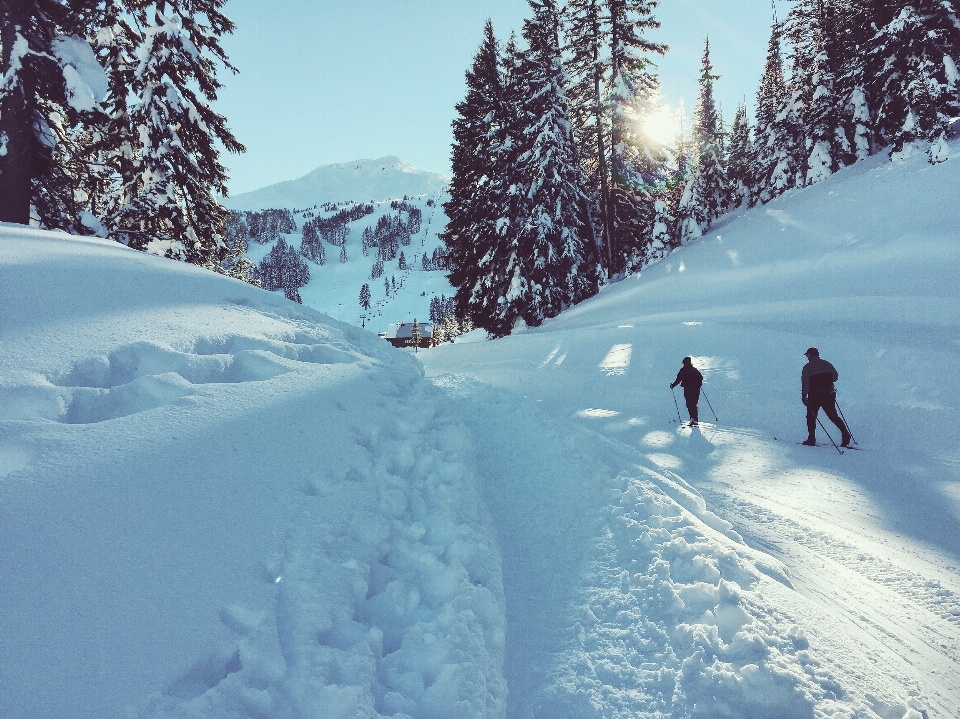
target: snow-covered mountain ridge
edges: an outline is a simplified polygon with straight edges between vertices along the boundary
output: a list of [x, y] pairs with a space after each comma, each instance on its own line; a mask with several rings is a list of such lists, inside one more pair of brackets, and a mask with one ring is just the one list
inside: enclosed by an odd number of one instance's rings
[[[19, 717], [412, 717], [737, 717], [845, 719], [951, 717], [960, 702], [960, 321], [960, 160], [929, 167], [923, 156], [892, 164], [879, 157], [724, 221], [709, 235], [534, 330], [491, 342], [476, 337], [412, 356], [363, 331], [235, 280], [105, 241], [7, 226], [0, 228], [0, 558], [0, 715]], [[803, 447], [799, 380], [803, 349], [816, 344], [840, 372], [840, 401], [863, 451]], [[699, 431], [680, 427], [668, 385], [686, 354], [707, 377]]]
[[396, 199], [409, 195], [435, 194], [443, 191], [450, 180], [438, 174], [415, 168], [394, 155], [375, 159], [367, 159], [324, 165], [297, 179], [274, 184], [260, 189], [224, 198], [223, 204], [230, 209], [255, 211], [270, 208], [306, 208], [322, 203], [350, 201], [363, 202]]

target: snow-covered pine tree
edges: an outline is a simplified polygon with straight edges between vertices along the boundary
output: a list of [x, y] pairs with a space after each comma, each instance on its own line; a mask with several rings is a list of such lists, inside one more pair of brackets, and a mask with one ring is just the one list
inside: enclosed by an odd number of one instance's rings
[[837, 74], [835, 91], [842, 124], [851, 147], [851, 163], [867, 158], [873, 151], [873, 126], [866, 87], [868, 73], [872, 75], [876, 68], [867, 67], [867, 59], [876, 31], [875, 26], [882, 27], [886, 22], [876, 22], [879, 15], [889, 13], [891, 6], [886, 0], [834, 0], [832, 7], [834, 15], [834, 30], [832, 34], [836, 49], [831, 52]]
[[609, 4], [611, 34], [610, 39], [611, 74], [609, 100], [611, 119], [611, 223], [614, 264], [612, 268], [616, 275], [635, 270], [647, 262], [649, 242], [655, 221], [656, 190], [666, 178], [667, 151], [642, 130], [645, 118], [659, 110], [660, 86], [650, 55], [665, 53], [667, 46], [648, 41], [644, 36], [645, 31], [661, 27], [652, 14], [657, 2], [629, 2], [618, 0]]
[[682, 242], [701, 236], [702, 232], [710, 227], [713, 221], [727, 210], [730, 194], [729, 183], [723, 163], [722, 134], [722, 125], [717, 109], [713, 92], [713, 82], [720, 77], [713, 74], [713, 67], [710, 59], [709, 38], [706, 38], [702, 61], [699, 97], [696, 109], [693, 132], [697, 155], [695, 169], [687, 184], [677, 209], [678, 239]]
[[798, 0], [789, 13], [786, 25], [786, 35], [792, 43], [793, 90], [795, 106], [801, 108], [804, 133], [803, 155], [795, 158], [797, 165], [804, 174], [804, 184], [809, 185], [819, 182], [856, 159], [843, 122], [843, 102], [838, 94], [838, 77], [842, 76], [838, 21], [834, 0]]
[[470, 296], [482, 273], [481, 262], [495, 243], [499, 209], [491, 205], [495, 180], [496, 150], [493, 144], [493, 136], [505, 122], [508, 108], [504, 96], [504, 79], [498, 42], [495, 37], [492, 22], [487, 20], [484, 30], [483, 40], [466, 75], [467, 92], [463, 101], [456, 106], [457, 116], [453, 123], [454, 141], [451, 154], [452, 179], [449, 188], [449, 200], [442, 205], [449, 220], [441, 238], [449, 251], [448, 279], [458, 291], [462, 308], [466, 310], [471, 303]]
[[568, 90], [571, 118], [576, 145], [589, 182], [589, 188], [595, 196], [596, 213], [598, 217], [600, 260], [604, 268], [611, 268], [613, 264], [611, 237], [609, 168], [609, 117], [604, 99], [608, 69], [606, 42], [607, 35], [603, 0], [569, 0], [566, 4], [564, 35], [568, 72], [571, 80]]
[[512, 272], [507, 293], [501, 297], [495, 324], [506, 330], [520, 317], [529, 326], [536, 326], [570, 306], [596, 293], [598, 288], [588, 197], [585, 192], [583, 172], [574, 147], [565, 92], [566, 77], [561, 59], [559, 41], [559, 10], [555, 0], [528, 0], [534, 17], [524, 22], [523, 35], [530, 48], [520, 69], [526, 94], [519, 112], [527, 124], [523, 131], [523, 151], [518, 158], [515, 175], [526, 179], [523, 215], [518, 217], [517, 254], [510, 261]]
[[359, 303], [365, 311], [369, 311], [372, 301], [372, 296], [369, 284], [364, 283], [360, 289], [359, 298]]
[[[522, 295], [526, 290], [519, 283], [523, 282], [517, 238], [525, 217], [526, 195], [529, 179], [518, 173], [518, 158], [525, 149], [527, 140], [519, 109], [527, 96], [522, 66], [527, 61], [512, 35], [503, 51], [500, 93], [492, 105], [485, 153], [488, 166], [472, 203], [474, 213], [472, 247], [466, 251], [458, 238], [453, 246], [447, 241], [448, 255], [434, 251], [434, 266], [449, 268], [448, 278], [456, 288], [455, 301], [461, 316], [469, 316], [492, 335], [499, 336], [509, 333], [515, 319], [503, 299], [510, 294]], [[442, 236], [446, 243], [450, 230], [450, 224]]]
[[340, 246], [339, 259], [341, 263], [347, 263], [348, 260], [346, 246], [347, 245], [343, 244]]
[[298, 290], [310, 281], [309, 268], [298, 252], [281, 237], [261, 261], [258, 267], [257, 275], [264, 290], [271, 291], [282, 289], [287, 298], [298, 303], [302, 303]]
[[649, 263], [664, 257], [672, 244], [671, 230], [675, 225], [675, 219], [670, 213], [666, 197], [660, 197], [654, 201], [654, 221], [650, 236], [650, 240], [646, 249], [646, 262]]
[[320, 236], [314, 221], [305, 221], [302, 227], [302, 238], [300, 248], [300, 254], [319, 265], [323, 265], [325, 261], [325, 250]]
[[0, 191], [0, 221], [29, 224], [33, 212], [44, 228], [77, 229], [78, 214], [84, 209], [83, 185], [77, 178], [87, 173], [85, 154], [73, 144], [73, 131], [83, 122], [91, 123], [102, 111], [98, 103], [106, 96], [107, 80], [90, 47], [84, 39], [96, 5], [91, 0], [68, 3], [57, 0], [10, 0], [0, 4]]
[[158, 0], [131, 8], [142, 31], [130, 91], [135, 98], [127, 110], [127, 120], [137, 142], [129, 172], [121, 176], [121, 186], [108, 223], [115, 235], [131, 246], [209, 267], [220, 262], [227, 251], [222, 235], [226, 212], [216, 199], [216, 194], [227, 195], [227, 172], [219, 160], [218, 141], [231, 153], [245, 150], [226, 126], [226, 120], [209, 107], [221, 85], [216, 75], [218, 63], [233, 71], [218, 39], [233, 30], [234, 24], [219, 11], [226, 0]]
[[417, 353], [422, 339], [421, 328], [417, 318], [414, 317], [411, 332], [411, 343], [414, 347]]
[[401, 251], [398, 260], [398, 270], [407, 270], [408, 268], [407, 262], [403, 251]]
[[228, 249], [225, 259], [220, 264], [218, 272], [225, 274], [257, 286], [262, 286], [257, 277], [257, 267], [251, 260], [246, 257], [247, 250], [248, 228], [244, 217], [241, 213], [230, 212], [224, 226], [224, 241]]
[[946, 140], [950, 122], [960, 114], [960, 17], [955, 0], [912, 0], [878, 33], [867, 62], [878, 69], [871, 85], [871, 93], [876, 114], [876, 127], [882, 142], [890, 146], [891, 156], [908, 153], [915, 142], [925, 143], [930, 163], [942, 162], [950, 156]]
[[730, 203], [732, 207], [740, 207], [748, 204], [750, 195], [751, 173], [751, 161], [754, 151], [750, 135], [750, 131], [745, 102], [739, 105], [731, 128], [730, 141], [727, 150], [726, 165], [730, 191]]
[[781, 49], [782, 27], [774, 14], [764, 74], [757, 98], [757, 120], [755, 134], [755, 154], [752, 165], [752, 203], [765, 203], [789, 189], [802, 184], [803, 176], [797, 158], [805, 159], [805, 139], [801, 120], [794, 95], [784, 75]]

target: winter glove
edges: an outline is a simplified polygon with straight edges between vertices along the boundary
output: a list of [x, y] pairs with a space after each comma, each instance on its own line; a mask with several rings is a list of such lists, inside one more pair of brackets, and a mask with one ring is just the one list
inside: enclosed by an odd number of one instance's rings
[[801, 400], [803, 405], [806, 406], [808, 401], [808, 398], [806, 394], [802, 393], [801, 396]]

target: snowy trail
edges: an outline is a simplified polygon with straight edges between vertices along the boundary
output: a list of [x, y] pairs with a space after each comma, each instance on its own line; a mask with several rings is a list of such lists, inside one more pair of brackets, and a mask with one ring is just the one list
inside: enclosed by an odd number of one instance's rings
[[766, 717], [828, 716], [831, 709], [865, 713], [874, 693], [893, 710], [906, 711], [905, 696], [889, 689], [885, 675], [851, 676], [841, 664], [809, 647], [818, 625], [831, 618], [791, 599], [790, 581], [779, 562], [746, 547], [725, 523], [708, 510], [695, 490], [670, 471], [660, 471], [636, 449], [605, 438], [572, 420], [547, 417], [536, 403], [493, 388], [465, 375], [442, 375], [433, 380], [451, 395], [454, 409], [472, 431], [486, 499], [502, 550], [507, 633], [504, 674], [508, 685], [507, 717], [525, 718], [575, 715], [585, 717], [684, 716], [691, 706], [711, 707], [719, 716], [731, 711]]
[[[742, 375], [756, 371], [749, 356], [723, 344], [730, 327], [715, 324], [708, 339], [719, 354], [698, 359], [709, 368], [707, 389], [715, 408], [741, 426], [709, 422], [692, 432], [667, 419], [674, 410], [667, 386], [673, 375], [655, 364], [665, 345], [679, 345], [669, 355], [681, 356], [690, 326], [643, 328], [643, 334], [657, 334], [659, 346], [629, 340], [637, 328], [618, 326], [578, 333], [531, 333], [511, 339], [519, 349], [509, 361], [494, 343], [467, 344], [427, 356], [428, 374], [459, 363], [482, 380], [521, 393], [561, 424], [578, 424], [587, 435], [598, 432], [636, 462], [646, 460], [666, 474], [674, 472], [704, 495], [707, 508], [732, 524], [749, 544], [783, 563], [793, 590], [779, 586], [764, 589], [804, 632], [821, 665], [842, 688], [848, 704], [881, 716], [951, 717], [960, 700], [960, 569], [956, 558], [958, 517], [935, 484], [923, 480], [925, 472], [936, 476], [937, 452], [892, 453], [882, 450], [883, 416], [856, 432], [869, 446], [840, 455], [829, 445], [810, 450], [780, 437], [792, 418], [793, 432], [802, 431], [802, 414], [777, 397], [771, 409], [743, 390]], [[750, 348], [765, 344], [767, 329], [753, 336], [737, 327], [737, 340]], [[626, 465], [609, 464], [619, 451], [607, 449], [596, 465], [612, 476]], [[748, 417], [767, 416], [773, 425], [750, 427]], [[510, 642], [510, 582], [506, 582], [508, 613], [508, 658]], [[642, 621], [623, 629], [642, 636]], [[926, 514], [932, 525], [917, 527], [915, 518]], [[628, 411], [659, 406], [658, 415]], [[846, 413], [860, 419], [861, 406], [853, 405]], [[915, 474], [896, 472], [901, 467], [914, 467]], [[763, 382], [773, 384], [779, 378], [761, 375]], [[594, 597], [587, 604], [592, 608], [605, 601]], [[657, 705], [649, 698], [633, 707]], [[701, 418], [710, 412], [701, 400]], [[627, 362], [623, 346], [632, 348]]]

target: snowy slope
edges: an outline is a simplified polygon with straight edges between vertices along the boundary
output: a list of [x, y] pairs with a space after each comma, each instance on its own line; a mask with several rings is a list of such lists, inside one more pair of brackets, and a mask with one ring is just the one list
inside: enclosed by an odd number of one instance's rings
[[[425, 367], [441, 386], [463, 386], [458, 395], [487, 471], [503, 479], [485, 484], [503, 546], [507, 614], [506, 669], [507, 685], [531, 687], [508, 716], [731, 716], [956, 717], [960, 701], [960, 296], [960, 160], [930, 167], [922, 156], [893, 164], [879, 156], [814, 186], [726, 219], [704, 238], [537, 329], [494, 342], [457, 343], [420, 354]], [[705, 530], [693, 523], [676, 538], [665, 531], [683, 522], [668, 518], [644, 497], [650, 464], [661, 474], [688, 484], [753, 547], [769, 554], [754, 574], [737, 576], [722, 557], [745, 556], [740, 546], [720, 553]], [[804, 350], [812, 344], [839, 369], [838, 400], [863, 451], [797, 445], [806, 435], [799, 380]], [[700, 429], [681, 428], [669, 386], [686, 354], [706, 375]], [[564, 542], [590, 547], [578, 569], [559, 587], [536, 581], [570, 551]], [[563, 427], [532, 449], [502, 452], [545, 418]], [[525, 482], [542, 488], [523, 504], [509, 487], [518, 469]], [[545, 527], [560, 534], [532, 551], [515, 537], [537, 544]], [[531, 624], [552, 639], [530, 652]], [[781, 561], [788, 582], [762, 567]], [[556, 489], [560, 496], [545, 504], [539, 497]]]
[[[888, 719], [953, 718], [960, 703], [960, 286], [960, 160], [931, 168], [922, 157], [892, 165], [879, 158], [724, 222], [706, 237], [539, 328], [493, 342], [474, 336], [414, 356], [310, 308], [206, 271], [102, 241], [0, 226], [0, 717], [249, 717], [546, 718], [722, 717]], [[804, 447], [799, 381], [803, 349], [816, 344], [840, 371], [840, 400], [862, 451]], [[668, 384], [688, 353], [705, 372], [713, 412], [701, 401], [702, 429], [679, 428]]]
[[[349, 232], [346, 239], [347, 262], [340, 262], [339, 248], [325, 243], [326, 261], [322, 266], [308, 260], [312, 281], [299, 292], [304, 304], [342, 321], [377, 332], [394, 333], [399, 323], [428, 320], [431, 297], [451, 297], [454, 291], [442, 270], [423, 271], [421, 257], [425, 252], [429, 257], [442, 243], [438, 236], [447, 226], [442, 204], [446, 199], [446, 178], [413, 167], [393, 156], [372, 160], [359, 160], [320, 167], [302, 178], [229, 198], [223, 202], [229, 208], [240, 211], [256, 211], [264, 209], [288, 209], [294, 216], [298, 231], [284, 235], [286, 243], [299, 250], [303, 223], [314, 217], [331, 217], [335, 211], [321, 208], [325, 203], [341, 203], [339, 209], [346, 207], [348, 201], [373, 205], [374, 213], [348, 224]], [[422, 212], [421, 230], [411, 238], [411, 245], [402, 247], [409, 268], [399, 269], [399, 257], [384, 263], [384, 277], [373, 279], [370, 273], [377, 254], [363, 255], [361, 238], [364, 228], [374, 227], [381, 216], [392, 212], [391, 201], [404, 198]], [[257, 264], [270, 250], [272, 245], [249, 242], [248, 257]], [[359, 304], [360, 289], [365, 283], [370, 285], [373, 302], [371, 311], [364, 311]], [[388, 292], [384, 285], [384, 279], [395, 281]]]
[[226, 207], [236, 210], [260, 210], [270, 208], [304, 208], [327, 202], [355, 201], [360, 202], [395, 199], [408, 195], [434, 194], [444, 190], [449, 180], [439, 175], [413, 167], [394, 155], [376, 159], [366, 159], [321, 166], [301, 178], [272, 185], [250, 192], [228, 197], [223, 202]]
[[467, 433], [415, 361], [376, 337], [246, 284], [110, 242], [9, 227], [0, 228], [0, 577], [0, 716], [12, 718], [166, 716], [461, 716], [502, 715], [505, 691], [502, 675], [503, 602], [499, 555], [479, 490]]
[[[423, 271], [422, 254], [432, 255], [435, 249], [444, 245], [438, 236], [445, 228], [447, 219], [441, 206], [448, 196], [444, 193], [408, 196], [408, 204], [421, 210], [421, 230], [411, 237], [410, 245], [400, 247], [409, 266], [404, 271], [399, 268], [400, 257], [384, 262], [384, 275], [373, 280], [371, 271], [376, 258], [376, 251], [371, 249], [367, 256], [362, 253], [362, 233], [365, 228], [374, 227], [384, 214], [395, 214], [389, 201], [372, 202], [374, 209], [372, 213], [348, 224], [349, 232], [346, 238], [347, 262], [340, 262], [339, 247], [324, 242], [326, 260], [322, 266], [306, 259], [311, 275], [310, 282], [300, 290], [303, 304], [341, 321], [379, 333], [395, 331], [397, 324], [418, 319], [421, 323], [428, 320], [431, 297], [451, 297], [454, 291], [448, 281], [444, 270]], [[314, 215], [328, 217], [335, 213], [308, 210], [294, 215], [298, 231], [283, 236], [288, 244], [299, 249], [302, 238], [302, 223]], [[256, 263], [266, 256], [273, 245], [250, 242], [247, 256]], [[360, 289], [364, 283], [371, 287], [372, 308], [366, 312], [359, 304]], [[278, 204], [279, 208], [304, 210], [291, 202]], [[386, 290], [384, 280], [391, 280], [391, 291]]]

